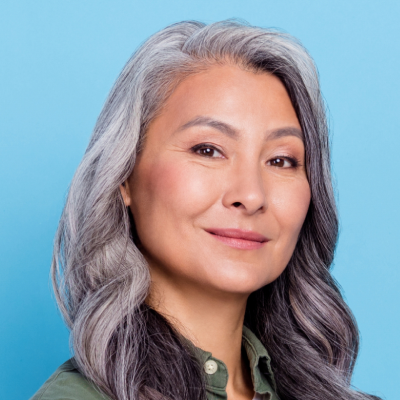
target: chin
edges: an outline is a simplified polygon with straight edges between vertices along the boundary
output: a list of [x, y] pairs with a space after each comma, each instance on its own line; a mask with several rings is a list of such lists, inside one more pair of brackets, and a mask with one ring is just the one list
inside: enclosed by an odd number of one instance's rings
[[271, 282], [276, 278], [272, 278], [272, 274], [266, 274], [265, 268], [263, 271], [258, 271], [253, 267], [249, 266], [248, 268], [233, 268], [229, 266], [225, 266], [223, 269], [216, 267], [211, 271], [212, 277], [211, 282], [208, 283], [216, 289], [226, 293], [245, 294], [250, 294]]

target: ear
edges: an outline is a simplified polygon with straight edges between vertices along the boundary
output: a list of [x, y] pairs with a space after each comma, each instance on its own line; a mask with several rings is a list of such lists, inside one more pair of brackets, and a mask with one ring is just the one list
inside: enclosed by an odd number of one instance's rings
[[128, 180], [127, 179], [124, 183], [119, 186], [120, 191], [124, 201], [125, 206], [130, 206], [131, 202], [131, 200], [129, 186]]

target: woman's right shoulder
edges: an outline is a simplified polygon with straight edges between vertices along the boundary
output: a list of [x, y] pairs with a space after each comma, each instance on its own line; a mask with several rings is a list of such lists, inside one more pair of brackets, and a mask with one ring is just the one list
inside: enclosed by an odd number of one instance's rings
[[100, 392], [98, 388], [81, 374], [74, 365], [73, 359], [70, 359], [59, 367], [42, 386], [30, 400], [109, 400], [109, 398]]

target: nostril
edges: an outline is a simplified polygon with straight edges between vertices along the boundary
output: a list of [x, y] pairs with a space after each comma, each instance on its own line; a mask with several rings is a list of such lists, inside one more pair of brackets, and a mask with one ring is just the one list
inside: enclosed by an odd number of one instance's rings
[[233, 204], [234, 207], [238, 207], [242, 204], [240, 202], [236, 202], [234, 203]]

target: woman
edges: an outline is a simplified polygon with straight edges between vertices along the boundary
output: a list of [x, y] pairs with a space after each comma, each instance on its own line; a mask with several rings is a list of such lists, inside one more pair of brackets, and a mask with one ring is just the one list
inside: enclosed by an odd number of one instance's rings
[[375, 398], [350, 389], [350, 380], [358, 348], [357, 326], [329, 272], [334, 253], [338, 226], [331, 181], [328, 136], [317, 73], [311, 59], [302, 46], [288, 35], [229, 21], [206, 25], [193, 21], [174, 24], [152, 36], [129, 60], [106, 101], [83, 159], [72, 182], [57, 234], [52, 269], [54, 287], [60, 308], [71, 331], [74, 358], [59, 368], [33, 399], [139, 399], [319, 399], [330, 400]]

